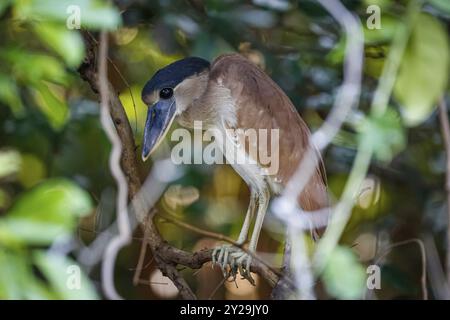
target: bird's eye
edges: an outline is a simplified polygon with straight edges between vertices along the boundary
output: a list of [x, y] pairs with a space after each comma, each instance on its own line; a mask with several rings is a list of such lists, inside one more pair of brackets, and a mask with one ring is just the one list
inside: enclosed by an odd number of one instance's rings
[[172, 97], [173, 93], [173, 90], [170, 88], [163, 88], [159, 93], [160, 98], [164, 99], [168, 99]]

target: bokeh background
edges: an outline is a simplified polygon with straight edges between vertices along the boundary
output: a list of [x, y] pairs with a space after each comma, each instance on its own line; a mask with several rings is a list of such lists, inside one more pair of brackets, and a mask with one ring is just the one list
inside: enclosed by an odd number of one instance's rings
[[[147, 80], [160, 68], [182, 57], [198, 56], [211, 61], [222, 53], [239, 52], [265, 70], [288, 95], [313, 132], [321, 125], [329, 112], [342, 79], [345, 38], [337, 23], [316, 1], [240, 0], [119, 0], [110, 2], [91, 0], [3, 0], [0, 4], [0, 299], [46, 299], [101, 298], [99, 266], [85, 268], [76, 253], [92, 241], [115, 220], [115, 185], [108, 170], [109, 143], [100, 125], [98, 98], [80, 77], [76, 69], [83, 59], [85, 48], [81, 32], [96, 40], [100, 29], [110, 29], [109, 77], [120, 97], [134, 131], [138, 155], [147, 107], [140, 101], [140, 91]], [[430, 298], [442, 298], [442, 271], [445, 265], [448, 222], [445, 185], [446, 157], [436, 107], [439, 98], [448, 94], [450, 9], [447, 0], [421, 1], [419, 18], [409, 24], [410, 33], [390, 105], [394, 120], [381, 119], [370, 137], [380, 156], [373, 159], [340, 244], [350, 252], [331, 264], [320, 298], [422, 299], [423, 255], [416, 241], [396, 246], [391, 245], [410, 239], [419, 238], [425, 249], [428, 275], [427, 288]], [[360, 136], [356, 123], [368, 113], [374, 92], [397, 30], [406, 26], [408, 0], [341, 1], [361, 20], [365, 37], [363, 78], [360, 105], [323, 155], [332, 201], [339, 199], [351, 168]], [[156, 207], [196, 226], [237, 238], [248, 203], [248, 189], [229, 166], [190, 165], [182, 167], [183, 175], [169, 186]], [[118, 290], [125, 298], [148, 299], [178, 298], [176, 289], [156, 268], [148, 254], [139, 285], [133, 285], [133, 276], [137, 264], [142, 235], [136, 231], [133, 243], [121, 251], [116, 264], [116, 283]], [[200, 298], [261, 299], [270, 297], [270, 287], [259, 279], [255, 288], [243, 281], [221, 285], [221, 273], [206, 266], [199, 271], [181, 271]], [[259, 243], [260, 256], [275, 266], [280, 266], [283, 250], [284, 231], [281, 223], [269, 215]], [[215, 246], [216, 241], [157, 219], [158, 228], [167, 241], [187, 251]], [[381, 268], [381, 289], [364, 293], [366, 267], [376, 262]], [[83, 270], [83, 289], [73, 291], [66, 288], [69, 265], [80, 265]], [[80, 6], [82, 30], [69, 30], [66, 25], [71, 4]], [[381, 10], [381, 29], [368, 30], [368, 5], [377, 5]], [[139, 163], [143, 180], [153, 164]], [[169, 142], [158, 153], [170, 152]]]

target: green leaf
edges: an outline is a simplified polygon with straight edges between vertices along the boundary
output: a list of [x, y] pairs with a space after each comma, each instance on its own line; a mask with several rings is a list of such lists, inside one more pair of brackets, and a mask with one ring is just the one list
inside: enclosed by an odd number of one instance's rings
[[58, 237], [70, 235], [73, 229], [71, 226], [67, 226], [57, 222], [38, 221], [27, 218], [15, 218], [7, 217], [0, 221], [0, 239], [3, 245], [12, 247], [16, 246], [20, 243], [26, 243], [32, 245], [49, 245]]
[[5, 190], [1, 189], [0, 190], [0, 210], [4, 209], [8, 204], [10, 200], [10, 196]]
[[46, 167], [42, 161], [36, 156], [32, 154], [22, 153], [21, 156], [21, 168], [18, 175], [18, 180], [24, 187], [28, 188], [33, 186], [45, 178], [46, 174]]
[[58, 297], [54, 294], [56, 293], [51, 292], [49, 288], [41, 281], [37, 278], [30, 274], [30, 276], [24, 287], [24, 293], [25, 299], [30, 300], [54, 300]]
[[20, 154], [18, 152], [14, 151], [10, 150], [12, 151], [1, 151], [0, 154], [0, 178], [13, 174], [18, 172], [20, 168], [21, 162]]
[[88, 193], [75, 184], [68, 180], [60, 178], [48, 180], [44, 182], [22, 195], [9, 212], [9, 216], [20, 217], [25, 217], [37, 220], [59, 222], [65, 222], [73, 217], [82, 217], [88, 215], [92, 207], [92, 204]]
[[366, 276], [364, 269], [357, 259], [353, 252], [348, 248], [341, 246], [337, 246], [330, 256], [327, 265], [324, 270], [323, 278], [327, 291], [334, 296], [341, 299], [356, 299], [361, 298], [364, 291], [365, 290]]
[[344, 59], [345, 55], [345, 50], [346, 40], [344, 36], [342, 36], [336, 44], [330, 51], [326, 56], [326, 60], [335, 65], [340, 64], [341, 64]]
[[383, 115], [375, 117], [373, 116], [367, 117], [358, 127], [360, 143], [366, 147], [371, 148], [374, 152], [375, 155], [379, 160], [387, 162], [391, 160], [395, 155], [405, 147], [406, 143], [406, 137], [399, 117], [397, 113], [391, 109], [388, 109]]
[[137, 124], [137, 135], [141, 135], [144, 130], [144, 126], [143, 122], [138, 120], [144, 118], [148, 108], [140, 99], [136, 99], [133, 97], [138, 97], [142, 88], [138, 86], [132, 86], [129, 90], [125, 90], [118, 96], [124, 107], [125, 111], [130, 123]]
[[50, 299], [55, 298], [42, 281], [33, 274], [28, 258], [23, 252], [18, 251], [14, 252], [12, 251], [0, 250], [0, 299]]
[[368, 29], [366, 25], [363, 29], [364, 35], [364, 40], [366, 44], [370, 44], [383, 43], [392, 40], [398, 26], [399, 20], [387, 14], [381, 16], [381, 29]]
[[86, 216], [90, 213], [92, 206], [91, 200], [88, 194], [74, 183], [64, 179], [52, 179], [44, 182], [24, 193], [13, 205], [7, 214], [7, 218], [5, 222], [5, 228], [13, 232], [13, 234], [25, 241], [46, 243], [53, 240], [58, 236], [67, 236], [74, 230], [78, 217]]
[[60, 25], [53, 23], [39, 23], [33, 25], [34, 30], [41, 40], [48, 46], [61, 56], [69, 67], [77, 67], [81, 62], [84, 56], [84, 44], [81, 36], [78, 32], [70, 30], [64, 25]]
[[36, 103], [41, 111], [47, 118], [54, 129], [57, 130], [61, 129], [65, 124], [69, 117], [69, 110], [67, 104], [63, 101], [58, 98], [54, 90], [45, 83], [35, 84], [35, 90], [33, 91]]
[[448, 37], [444, 27], [438, 20], [426, 14], [423, 14], [418, 17], [417, 22], [414, 27], [405, 53], [400, 68], [394, 89], [394, 96], [401, 105], [402, 115], [407, 125], [414, 126], [419, 124], [428, 118], [435, 108], [437, 100], [441, 97], [446, 87], [448, 78], [449, 58], [449, 52]]
[[51, 56], [39, 53], [32, 52], [14, 47], [10, 48], [0, 49], [0, 58], [6, 63], [11, 64], [13, 73], [12, 76], [17, 79], [18, 82], [25, 82], [27, 85], [32, 84], [39, 84], [42, 80], [46, 80], [55, 83], [66, 85], [68, 84], [68, 76], [64, 66], [59, 60]]
[[14, 80], [11, 76], [7, 76], [3, 74], [0, 74], [0, 102], [2, 102], [8, 106], [16, 117], [22, 116], [24, 113], [24, 108], [20, 96], [19, 89]]
[[384, 46], [369, 46], [365, 48], [365, 61], [363, 66], [365, 74], [377, 79], [381, 76], [384, 66], [385, 62], [385, 58], [387, 54], [387, 46], [383, 45]]
[[0, 299], [19, 299], [23, 298], [22, 293], [22, 287], [24, 268], [24, 261], [17, 255], [9, 253], [5, 250], [0, 250]]
[[79, 13], [80, 27], [95, 29], [114, 29], [121, 25], [121, 18], [118, 9], [113, 6], [106, 1], [96, 0], [33, 0], [25, 2], [21, 2], [17, 9], [17, 13], [20, 18], [34, 20], [38, 19], [46, 21], [50, 20], [62, 22], [69, 25], [74, 16]]
[[448, 14], [450, 14], [450, 2], [447, 0], [429, 0], [428, 2], [436, 8], [443, 11]]
[[46, 277], [55, 291], [56, 291], [61, 299], [74, 300], [87, 299], [91, 300], [98, 299], [96, 292], [90, 281], [81, 270], [76, 262], [64, 256], [40, 251], [36, 251], [33, 258], [36, 264]]
[[3, 14], [3, 13], [9, 6], [11, 2], [11, 0], [2, 0], [0, 3], [0, 15]]

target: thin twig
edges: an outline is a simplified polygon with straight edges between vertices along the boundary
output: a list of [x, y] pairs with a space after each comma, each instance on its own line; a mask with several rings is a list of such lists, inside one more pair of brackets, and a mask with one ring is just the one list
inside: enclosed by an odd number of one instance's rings
[[446, 277], [436, 245], [432, 234], [425, 234], [423, 238], [426, 247], [427, 261], [427, 268], [428, 280], [435, 299], [442, 300], [450, 300], [450, 288], [446, 280]]
[[109, 107], [109, 89], [107, 75], [107, 59], [106, 59], [108, 47], [107, 39], [108, 35], [106, 31], [102, 31], [100, 37], [99, 63], [98, 76], [101, 101], [100, 119], [102, 126], [108, 137], [112, 145], [109, 164], [111, 172], [116, 182], [118, 191], [116, 201], [117, 218], [119, 234], [109, 243], [105, 250], [102, 267], [102, 285], [106, 296], [110, 299], [121, 299], [114, 286], [114, 273], [115, 261], [119, 250], [131, 241], [131, 232], [128, 217], [127, 207], [128, 191], [128, 187], [127, 180], [121, 168], [122, 144], [117, 132], [112, 124]]
[[[152, 263], [154, 259], [153, 257], [142, 267], [142, 271], [143, 270], [149, 267]], [[138, 270], [137, 269], [137, 267], [133, 268], [130, 268], [127, 270], [132, 271]]]
[[283, 275], [279, 280], [276, 285], [273, 289], [271, 293], [271, 298], [275, 300], [286, 300], [289, 296], [289, 291], [293, 292], [292, 291], [292, 286], [286, 282], [286, 278], [291, 276], [290, 268], [291, 262], [291, 256], [292, 252], [291, 243], [291, 236], [289, 233], [289, 228], [286, 229], [286, 238], [284, 247], [282, 267], [281, 272]]
[[133, 284], [136, 285], [138, 284], [141, 274], [142, 271], [145, 258], [146, 251], [148, 243], [147, 244], [148, 234], [148, 229], [146, 228], [144, 232], [144, 234], [143, 239], [141, 243], [141, 247], [137, 265], [133, 278]]
[[[101, 234], [105, 232], [110, 232], [108, 231], [100, 231], [92, 230], [85, 228], [81, 227], [77, 227], [78, 231], [81, 231], [94, 234]], [[132, 239], [135, 240], [141, 241], [145, 238], [142, 237], [139, 237], [133, 236]]]
[[446, 154], [446, 180], [445, 189], [447, 193], [447, 212], [448, 216], [447, 231], [447, 241], [446, 264], [446, 268], [447, 282], [450, 287], [450, 130], [449, 119], [447, 110], [447, 106], [444, 98], [442, 97], [439, 102], [439, 116], [442, 134], [444, 142], [444, 146]]
[[421, 281], [422, 293], [422, 300], [428, 300], [427, 279], [427, 273], [426, 254], [425, 247], [422, 240], [417, 238], [410, 239], [394, 243], [386, 247], [385, 249], [374, 262], [375, 265], [378, 265], [385, 256], [393, 250], [391, 249], [412, 243], [418, 244], [421, 255], [422, 267]]
[[231, 238], [222, 234], [217, 233], [210, 231], [205, 230], [192, 225], [181, 220], [168, 214], [161, 213], [160, 211], [156, 211], [156, 215], [157, 215], [161, 218], [178, 226], [185, 229], [204, 236], [221, 241], [224, 241], [242, 249], [244, 249], [243, 246]]
[[[136, 136], [137, 132], [137, 113], [135, 100], [130, 85], [117, 66], [109, 56], [107, 56], [107, 59], [111, 64], [113, 68], [119, 76], [129, 91], [133, 106], [134, 109], [135, 123], [134, 133]], [[84, 30], [85, 32], [98, 47], [98, 42], [95, 38], [88, 30]]]
[[226, 280], [227, 279], [223, 278], [211, 293], [207, 300], [211, 300], [220, 288], [221, 287], [222, 287]]

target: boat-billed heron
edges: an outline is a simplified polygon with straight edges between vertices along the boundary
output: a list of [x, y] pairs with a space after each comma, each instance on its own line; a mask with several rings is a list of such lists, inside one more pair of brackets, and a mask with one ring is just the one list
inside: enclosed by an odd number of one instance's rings
[[[227, 54], [218, 57], [212, 64], [202, 58], [190, 57], [177, 61], [159, 70], [145, 85], [142, 92], [142, 98], [148, 109], [142, 148], [142, 157], [145, 161], [164, 137], [175, 119], [183, 127], [192, 129], [195, 121], [202, 121], [204, 129], [211, 128], [223, 132], [226, 138], [234, 141], [238, 153], [248, 156], [248, 146], [236, 136], [230, 137], [230, 128], [264, 130], [278, 129], [278, 170], [269, 174], [264, 172], [265, 168], [257, 159], [251, 164], [241, 164], [231, 161], [231, 165], [247, 184], [250, 191], [249, 205], [237, 243], [243, 245], [247, 240], [249, 230], [256, 212], [253, 230], [248, 247], [248, 251], [255, 252], [271, 194], [279, 194], [298, 166], [309, 145], [310, 131], [287, 96], [277, 84], [258, 67], [239, 54]], [[250, 272], [251, 256], [240, 249], [229, 245], [222, 245], [213, 250], [212, 264], [219, 264], [225, 276], [235, 276], [238, 272], [253, 284]], [[305, 211], [318, 210], [328, 205], [323, 167], [318, 165], [298, 198], [298, 205]], [[262, 147], [267, 148], [268, 143], [258, 143], [258, 148]], [[223, 150], [223, 154], [227, 160], [227, 152]]]

